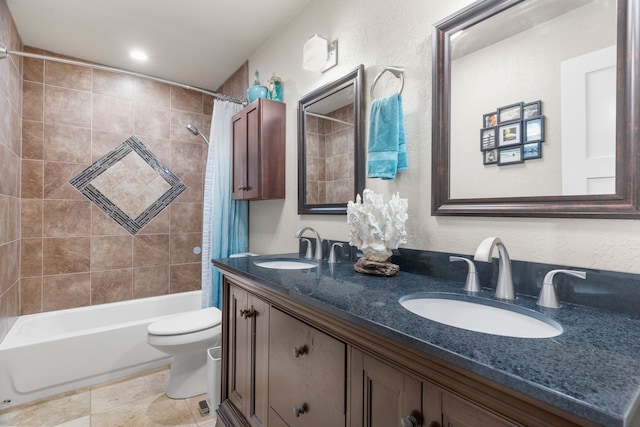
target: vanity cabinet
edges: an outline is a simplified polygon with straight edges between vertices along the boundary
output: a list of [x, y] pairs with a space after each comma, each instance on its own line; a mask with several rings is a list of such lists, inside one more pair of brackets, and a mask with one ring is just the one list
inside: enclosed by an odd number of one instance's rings
[[268, 357], [269, 335], [269, 308], [267, 303], [261, 299], [240, 288], [229, 286], [227, 315], [228, 337], [226, 349], [228, 381], [228, 398], [242, 415], [254, 427], [266, 426], [268, 417]]
[[270, 406], [288, 427], [306, 427], [345, 426], [346, 348], [344, 343], [273, 307], [270, 316], [270, 324], [271, 328], [269, 358], [269, 388]]
[[[407, 374], [359, 350], [351, 349], [351, 397], [350, 426], [385, 427], [391, 426], [412, 427], [421, 425], [422, 413], [422, 382], [414, 377]], [[416, 423], [412, 424], [413, 419]]]
[[281, 199], [285, 197], [285, 122], [286, 104], [261, 98], [250, 104], [242, 110], [234, 115], [232, 119], [233, 138], [232, 149], [232, 199], [239, 200]]
[[226, 271], [223, 264], [216, 263], [223, 272], [223, 311], [226, 315], [223, 325], [222, 396], [216, 427], [259, 426], [284, 427], [346, 426], [351, 427], [427, 427], [596, 426], [582, 418], [566, 412], [469, 371], [452, 365], [368, 328], [346, 320], [342, 316], [315, 307], [285, 290], [266, 286], [232, 270]]

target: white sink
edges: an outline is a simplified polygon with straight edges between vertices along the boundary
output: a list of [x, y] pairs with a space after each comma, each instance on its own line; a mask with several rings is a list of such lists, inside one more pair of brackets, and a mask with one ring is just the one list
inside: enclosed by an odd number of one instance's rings
[[467, 330], [503, 336], [525, 338], [548, 338], [560, 335], [563, 331], [562, 326], [550, 318], [538, 312], [521, 307], [495, 301], [454, 294], [432, 293], [421, 293], [402, 297], [399, 303], [406, 309], [420, 316], [437, 322]]
[[274, 269], [284, 269], [288, 270], [303, 269], [308, 269], [317, 267], [318, 263], [310, 261], [294, 260], [270, 260], [268, 261], [255, 261], [254, 264], [260, 267]]

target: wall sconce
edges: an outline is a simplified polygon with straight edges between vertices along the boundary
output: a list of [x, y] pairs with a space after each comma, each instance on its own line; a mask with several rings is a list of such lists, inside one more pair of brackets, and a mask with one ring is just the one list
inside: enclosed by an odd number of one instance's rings
[[303, 69], [310, 71], [323, 72], [337, 65], [337, 40], [330, 43], [327, 39], [315, 34], [304, 44], [303, 51]]

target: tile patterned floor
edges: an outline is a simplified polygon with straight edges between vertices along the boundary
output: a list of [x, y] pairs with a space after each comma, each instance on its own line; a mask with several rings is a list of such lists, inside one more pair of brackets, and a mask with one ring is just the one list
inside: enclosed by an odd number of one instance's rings
[[0, 412], [0, 426], [33, 427], [37, 426], [78, 427], [138, 427], [167, 426], [214, 427], [216, 421], [215, 416], [201, 416], [198, 407], [199, 401], [206, 399], [205, 395], [179, 400], [169, 399], [164, 393], [168, 376], [168, 366], [121, 379], [88, 387], [17, 406]]

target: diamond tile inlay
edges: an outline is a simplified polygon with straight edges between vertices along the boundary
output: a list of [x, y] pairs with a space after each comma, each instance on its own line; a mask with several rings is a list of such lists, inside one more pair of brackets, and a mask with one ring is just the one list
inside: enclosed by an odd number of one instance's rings
[[119, 146], [87, 168], [68, 182], [120, 225], [134, 235], [139, 231], [173, 201], [186, 187], [177, 176], [173, 173], [133, 135]]

